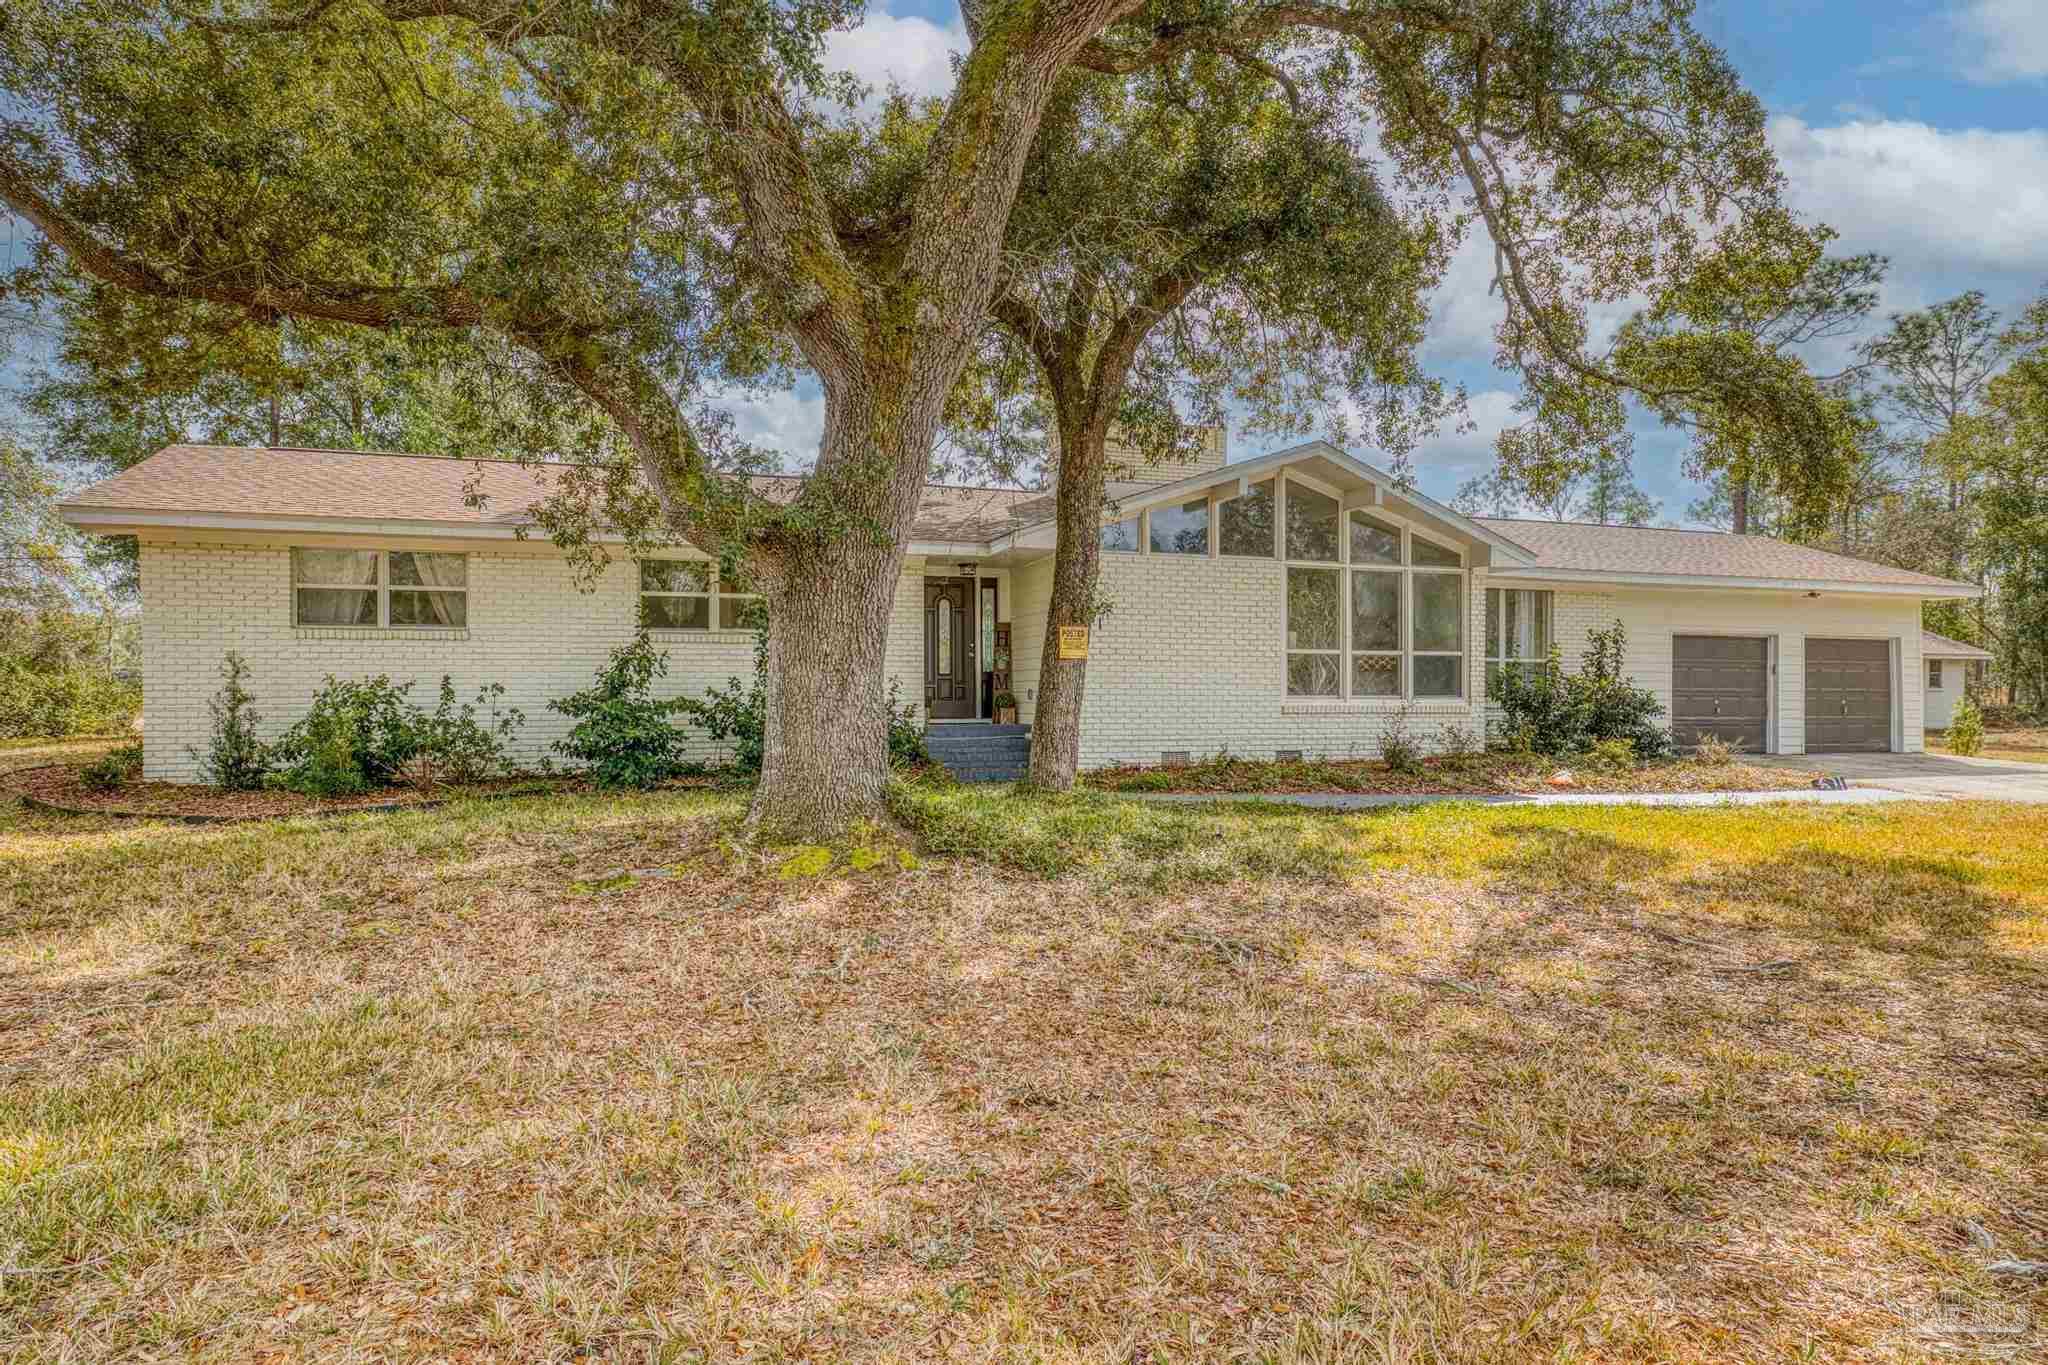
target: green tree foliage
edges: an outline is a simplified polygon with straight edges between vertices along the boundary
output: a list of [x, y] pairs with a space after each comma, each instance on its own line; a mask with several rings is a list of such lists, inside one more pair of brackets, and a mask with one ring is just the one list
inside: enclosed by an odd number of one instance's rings
[[56, 609], [69, 604], [82, 582], [76, 562], [70, 554], [74, 539], [55, 514], [59, 488], [50, 472], [25, 445], [0, 430], [0, 607], [16, 611]]
[[[1078, 70], [1164, 91], [1208, 62], [1264, 72], [1292, 103], [1327, 105], [1364, 164], [1376, 164], [1435, 232], [1392, 234], [1388, 293], [1346, 328], [1398, 342], [1411, 320], [1406, 284], [1476, 208], [1499, 261], [1502, 356], [1531, 374], [1546, 431], [1575, 432], [1604, 420], [1622, 390], [1734, 406], [1756, 427], [1811, 425], [1810, 394], [1760, 364], [1690, 364], [1675, 388], [1660, 370], [1626, 371], [1587, 354], [1587, 309], [1643, 290], [1687, 319], [1754, 241], [1789, 237], [1760, 107], [1691, 25], [1687, 0], [1452, 0], [1442, 5], [1160, 0], [970, 0], [962, 10], [971, 43], [953, 91], [929, 117], [861, 113], [818, 61], [825, 35], [859, 13], [839, 0], [724, 0], [720, 4], [467, 0], [12, 0], [0, 22], [0, 200], [42, 233], [47, 251], [13, 287], [49, 294], [72, 272], [161, 307], [205, 307], [266, 321], [490, 338], [531, 358], [535, 390], [572, 392], [607, 420], [629, 458], [599, 458], [562, 480], [541, 525], [589, 564], [599, 522], [639, 543], [678, 539], [744, 559], [771, 608], [768, 728], [754, 818], [815, 836], [879, 812], [888, 734], [880, 655], [902, 554], [940, 426], [1013, 274], [1011, 225], [1036, 139]], [[826, 439], [808, 483], [780, 498], [733, 474], [750, 460], [700, 402], [713, 387], [778, 377], [807, 370], [824, 390]], [[1104, 181], [1096, 198], [1056, 209], [1074, 225], [1121, 213], [1126, 187]], [[1250, 101], [1242, 137], [1252, 146], [1271, 101]], [[1791, 440], [1788, 459], [1812, 465], [1811, 441]]]
[[1534, 488], [1522, 483], [1499, 468], [1463, 482], [1450, 502], [1454, 508], [1473, 516], [1518, 517], [1534, 514], [1552, 520], [1638, 526], [1653, 524], [1660, 512], [1661, 504], [1635, 484], [1626, 441], [1609, 441], [1596, 448], [1581, 469], [1562, 465]]
[[1707, 267], [1624, 325], [1613, 352], [1614, 367], [1634, 381], [1654, 414], [1693, 435], [1687, 471], [1696, 478], [1719, 478], [1727, 488], [1732, 530], [1750, 531], [1749, 502], [1756, 489], [1768, 488], [1776, 497], [1787, 528], [1810, 534], [1825, 529], [1850, 479], [1865, 430], [1841, 376], [1815, 376], [1803, 358], [1809, 347], [1851, 334], [1869, 313], [1886, 265], [1878, 256], [1834, 258], [1823, 255], [1830, 233], [1761, 231], [1736, 237]]
[[[51, 275], [46, 325], [56, 339], [49, 362], [37, 368], [20, 405], [37, 432], [37, 445], [96, 478], [125, 469], [170, 444], [189, 441], [234, 445], [396, 450], [419, 454], [503, 456], [525, 453], [600, 462], [618, 457], [616, 434], [591, 408], [547, 382], [529, 357], [483, 333], [373, 331], [329, 323], [260, 318], [211, 304], [146, 299], [66, 269]], [[85, 561], [133, 593], [136, 551], [131, 536], [92, 539]]]
[[2036, 715], [2048, 714], [2048, 296], [2041, 297], [2005, 335], [2016, 359], [1986, 385], [1982, 411], [1959, 421], [1934, 443], [1934, 458], [1955, 477], [1968, 483], [1977, 518], [1974, 552], [1995, 598], [1984, 616], [1999, 674], [2012, 686], [2015, 704]]

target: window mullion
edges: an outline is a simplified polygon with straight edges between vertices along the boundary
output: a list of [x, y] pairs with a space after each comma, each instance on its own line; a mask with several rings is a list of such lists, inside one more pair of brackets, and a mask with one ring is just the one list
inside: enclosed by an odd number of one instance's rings
[[1414, 595], [1415, 575], [1405, 562], [1408, 550], [1406, 542], [1408, 533], [1404, 529], [1404, 565], [1401, 570], [1402, 588], [1402, 612], [1400, 641], [1402, 650], [1402, 700], [1412, 702], [1415, 698], [1415, 664], [1416, 652], [1413, 641], [1415, 631], [1414, 618]]

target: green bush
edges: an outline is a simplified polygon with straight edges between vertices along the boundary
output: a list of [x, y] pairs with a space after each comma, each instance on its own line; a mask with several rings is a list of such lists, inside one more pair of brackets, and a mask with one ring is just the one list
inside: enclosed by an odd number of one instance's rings
[[[411, 718], [415, 747], [410, 773], [421, 786], [473, 784], [513, 769], [507, 750], [526, 720], [520, 708], [498, 709], [506, 689], [495, 681], [480, 688], [475, 703], [457, 705], [451, 679], [445, 673], [441, 679], [438, 705], [433, 712], [415, 711]], [[488, 722], [477, 719], [478, 709], [487, 710]]]
[[87, 789], [97, 792], [110, 792], [128, 784], [139, 774], [143, 761], [141, 744], [128, 744], [112, 750], [81, 769], [80, 780]]
[[0, 738], [61, 737], [100, 734], [116, 734], [131, 731], [141, 703], [140, 687], [113, 679], [102, 672], [79, 665], [42, 670], [18, 659], [0, 663]]
[[[458, 704], [450, 676], [442, 675], [438, 706], [429, 712], [409, 701], [412, 684], [393, 684], [387, 676], [345, 681], [328, 676], [306, 714], [264, 752], [267, 785], [316, 797], [352, 796], [403, 780], [422, 786], [475, 783], [512, 768], [506, 750], [525, 720], [518, 708], [498, 709], [505, 687], [494, 682], [480, 688], [475, 704]], [[488, 722], [478, 719], [479, 707], [487, 711]]]
[[1446, 723], [1439, 730], [1439, 755], [1443, 766], [1456, 770], [1462, 770], [1468, 767], [1481, 746], [1480, 736], [1471, 728], [1453, 723]]
[[374, 784], [367, 772], [357, 742], [357, 729], [349, 716], [337, 709], [316, 709], [294, 727], [277, 749], [278, 768], [265, 776], [266, 785], [308, 796], [330, 798], [357, 795], [371, 790]]
[[897, 767], [908, 767], [930, 762], [926, 745], [926, 730], [914, 704], [900, 701], [900, 682], [892, 679], [887, 700], [888, 748], [890, 763]]
[[1551, 757], [1573, 756], [1607, 740], [1625, 740], [1640, 759], [1663, 757], [1671, 751], [1670, 735], [1654, 722], [1665, 710], [1652, 693], [1629, 682], [1624, 674], [1625, 631], [1618, 620], [1608, 630], [1592, 632], [1579, 672], [1565, 674], [1555, 645], [1545, 668], [1509, 667], [1502, 669], [1496, 698], [1505, 715], [1505, 735], [1512, 747]]
[[670, 717], [692, 705], [685, 699], [655, 700], [649, 690], [654, 679], [667, 673], [666, 653], [657, 653], [644, 630], [629, 644], [614, 650], [593, 687], [549, 702], [549, 707], [575, 721], [568, 735], [553, 747], [586, 766], [593, 781], [603, 788], [651, 788], [685, 771], [686, 732], [670, 723]]
[[253, 698], [242, 682], [248, 671], [244, 659], [232, 650], [225, 655], [220, 671], [224, 684], [208, 703], [211, 717], [209, 742], [205, 752], [195, 748], [188, 751], [199, 760], [207, 783], [222, 790], [252, 790], [261, 787], [272, 761], [267, 747], [255, 736], [261, 719], [252, 706]]
[[1963, 756], [1974, 756], [1981, 752], [1985, 727], [1982, 713], [1974, 699], [1966, 695], [1956, 704], [1946, 736], [1947, 747], [1952, 754]]
[[1634, 746], [1629, 740], [1616, 738], [1596, 741], [1588, 750], [1585, 761], [1587, 766], [1597, 771], [1620, 773], [1632, 771], [1637, 765], [1637, 754]]
[[[765, 749], [767, 655], [765, 631], [757, 635], [751, 684], [732, 677], [723, 687], [709, 688], [701, 698], [683, 699], [677, 708], [714, 740], [731, 745], [733, 767], [748, 772], [759, 772], [764, 761]], [[924, 728], [914, 704], [902, 702], [900, 681], [892, 679], [886, 703], [888, 756], [892, 767], [910, 767], [929, 761]]]
[[405, 765], [419, 753], [418, 710], [407, 700], [412, 684], [393, 684], [385, 674], [358, 680], [339, 680], [329, 674], [312, 702], [309, 711], [271, 746], [271, 785], [313, 796], [353, 795], [396, 781]]
[[1391, 713], [1383, 727], [1379, 745], [1379, 755], [1392, 773], [1415, 773], [1421, 770], [1421, 748], [1409, 731], [1412, 714], [1412, 703], [1404, 703]]

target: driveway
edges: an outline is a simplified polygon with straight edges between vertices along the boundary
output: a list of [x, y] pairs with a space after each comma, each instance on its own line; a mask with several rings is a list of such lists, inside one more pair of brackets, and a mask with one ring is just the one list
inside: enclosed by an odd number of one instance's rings
[[1928, 754], [1861, 754], [1743, 755], [1743, 761], [1757, 765], [1815, 769], [1848, 778], [1855, 786], [1879, 788], [1925, 796], [2048, 803], [2048, 764]]

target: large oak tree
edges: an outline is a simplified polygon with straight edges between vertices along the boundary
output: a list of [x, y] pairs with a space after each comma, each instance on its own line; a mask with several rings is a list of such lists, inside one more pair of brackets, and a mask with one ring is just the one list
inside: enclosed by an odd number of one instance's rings
[[[887, 137], [818, 63], [824, 35], [859, 12], [830, 0], [14, 0], [0, 19], [0, 200], [39, 229], [55, 263], [146, 299], [363, 328], [488, 333], [520, 349], [611, 421], [631, 458], [574, 481], [547, 526], [579, 550], [597, 516], [637, 539], [678, 538], [745, 561], [768, 599], [770, 718], [754, 816], [787, 832], [828, 833], [876, 809], [885, 772], [882, 648], [903, 554], [946, 407], [1007, 284], [1007, 232], [1034, 142], [1068, 72], [1129, 79], [1216, 55], [1315, 86], [1346, 109], [1401, 185], [1452, 224], [1482, 220], [1496, 255], [1503, 357], [1535, 374], [1560, 421], [1629, 377], [1588, 350], [1587, 309], [1644, 289], [1682, 289], [1735, 224], [1778, 219], [1777, 180], [1757, 109], [1716, 51], [1692, 32], [1685, 0], [1352, 0], [1329, 4], [1215, 0], [971, 0], [963, 9], [972, 45], [937, 116]], [[825, 432], [811, 478], [791, 500], [758, 496], [697, 406], [708, 384], [810, 373], [825, 394]]]
[[[1345, 111], [1326, 89], [1305, 91], [1273, 62], [1243, 50], [1197, 53], [1134, 77], [1072, 72], [1048, 112], [1008, 226], [1006, 279], [994, 302], [986, 348], [970, 371], [958, 421], [1002, 463], [1036, 452], [1054, 472], [1057, 541], [1032, 736], [1029, 782], [1062, 791], [1076, 780], [1087, 662], [1059, 657], [1060, 627], [1091, 623], [1107, 603], [1098, 591], [1099, 536], [1107, 488], [1126, 460], [1168, 469], [1207, 437], [1202, 428], [1238, 416], [1241, 431], [1291, 431], [1323, 426], [1332, 410], [1360, 415], [1366, 439], [1383, 448], [1401, 446], [1444, 407], [1442, 388], [1424, 377], [1415, 356], [1428, 318], [1423, 293], [1440, 278], [1446, 243], [1425, 214], [1413, 224], [1382, 188], [1380, 173], [1342, 132]], [[1004, 440], [1022, 395], [1043, 447]]]

